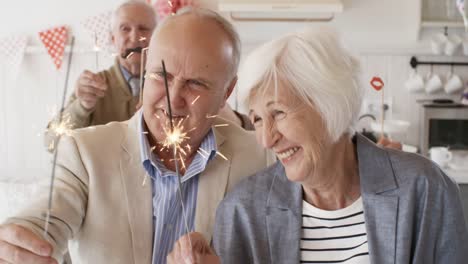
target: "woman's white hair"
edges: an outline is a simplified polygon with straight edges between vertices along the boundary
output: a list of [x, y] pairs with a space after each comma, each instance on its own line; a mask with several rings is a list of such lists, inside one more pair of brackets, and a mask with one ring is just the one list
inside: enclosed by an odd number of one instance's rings
[[241, 91], [249, 91], [241, 98], [248, 104], [266, 92], [273, 92], [277, 95], [277, 85], [280, 81], [288, 83], [292, 93], [319, 112], [328, 130], [330, 138], [335, 142], [345, 133], [353, 134], [355, 124], [361, 107], [363, 92], [360, 82], [360, 67], [358, 61], [346, 50], [341, 46], [337, 34], [333, 29], [326, 27], [311, 29], [287, 35], [267, 43], [256, 49], [247, 57], [239, 74], [238, 84]]

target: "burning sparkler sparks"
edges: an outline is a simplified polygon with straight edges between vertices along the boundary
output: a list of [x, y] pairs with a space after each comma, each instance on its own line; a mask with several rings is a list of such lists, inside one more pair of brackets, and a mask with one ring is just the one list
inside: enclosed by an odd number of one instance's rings
[[217, 151], [216, 150], [216, 154], [223, 158], [223, 159], [227, 161], [228, 160], [226, 156], [225, 156], [221, 153]]
[[195, 105], [194, 104], [200, 97], [200, 95], [198, 96], [192, 101], [191, 105]]
[[[74, 127], [70, 114], [67, 113], [62, 115], [61, 122], [59, 119], [60, 114], [57, 114], [55, 119], [51, 121], [50, 125], [49, 126], [46, 131], [57, 138], [58, 138], [64, 135], [70, 135]], [[50, 151], [54, 151], [54, 150], [56, 146], [56, 141], [53, 141], [49, 144], [48, 149]]]
[[197, 150], [197, 153], [201, 155], [204, 159], [208, 160], [209, 157], [205, 154], [199, 150]]
[[[173, 148], [174, 148], [178, 151], [177, 152], [182, 154], [182, 156], [179, 155], [181, 161], [185, 158], [186, 154], [186, 152], [184, 149], [183, 144], [185, 140], [189, 139], [188, 134], [188, 130], [187, 132], [183, 131], [185, 130], [183, 123], [185, 119], [186, 118], [179, 120], [179, 122], [172, 127], [174, 128], [168, 128], [167, 124], [163, 128], [164, 133], [166, 138], [162, 141], [161, 146], [162, 144], [161, 150], [169, 150]], [[174, 159], [177, 161], [180, 159]]]
[[135, 54], [134, 53], [133, 51], [129, 53], [126, 57], [126, 59], [128, 59]]

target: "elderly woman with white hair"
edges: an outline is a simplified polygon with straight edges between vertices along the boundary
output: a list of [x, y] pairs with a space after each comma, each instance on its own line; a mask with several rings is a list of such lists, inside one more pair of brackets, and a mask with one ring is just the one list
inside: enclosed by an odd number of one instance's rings
[[213, 257], [214, 252], [195, 234], [191, 234], [192, 251], [186, 236], [178, 242], [179, 252], [173, 255], [195, 259], [211, 256], [213, 263], [336, 263], [417, 264], [446, 263], [457, 264], [468, 263], [468, 234], [457, 185], [432, 162], [418, 155], [377, 146], [353, 130], [360, 109], [363, 93], [359, 80], [359, 64], [340, 44], [334, 32], [328, 28], [291, 34], [272, 41], [253, 51], [247, 59], [240, 74], [239, 84], [241, 88], [250, 90], [248, 101], [251, 119], [255, 126], [258, 140], [275, 153], [279, 161], [274, 165], [241, 182], [223, 201], [217, 211], [213, 243], [218, 258]]

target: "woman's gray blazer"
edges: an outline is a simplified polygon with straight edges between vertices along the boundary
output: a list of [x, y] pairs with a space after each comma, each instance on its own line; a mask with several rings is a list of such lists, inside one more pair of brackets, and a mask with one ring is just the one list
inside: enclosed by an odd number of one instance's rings
[[[447, 264], [468, 264], [468, 237], [467, 226], [464, 220], [458, 186], [432, 162], [418, 155], [378, 147], [359, 134], [354, 138], [357, 145], [361, 191], [363, 200], [370, 260], [374, 264], [430, 264], [434, 263]], [[264, 263], [300, 263], [300, 252], [299, 248], [301, 236], [302, 192], [301, 185], [290, 181], [286, 178], [283, 166], [277, 163], [240, 183], [223, 201], [218, 207], [213, 241], [216, 252], [221, 258], [223, 264]]]

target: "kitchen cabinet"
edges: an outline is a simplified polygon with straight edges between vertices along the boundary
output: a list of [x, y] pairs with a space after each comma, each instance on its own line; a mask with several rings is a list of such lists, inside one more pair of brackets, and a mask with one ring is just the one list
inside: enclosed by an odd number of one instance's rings
[[455, 0], [421, 0], [421, 24], [420, 22], [421, 29], [428, 28], [442, 28], [446, 27], [451, 28], [464, 28], [462, 17], [457, 8]]

